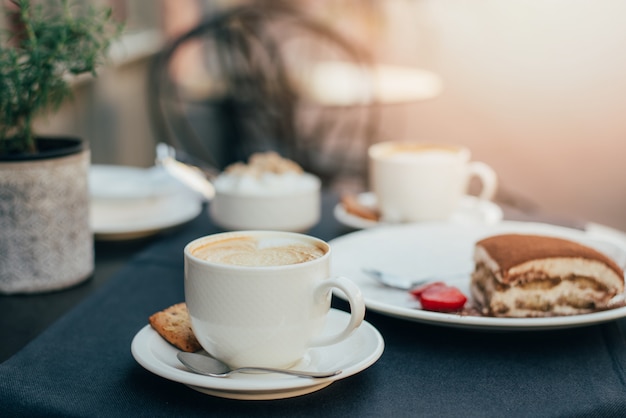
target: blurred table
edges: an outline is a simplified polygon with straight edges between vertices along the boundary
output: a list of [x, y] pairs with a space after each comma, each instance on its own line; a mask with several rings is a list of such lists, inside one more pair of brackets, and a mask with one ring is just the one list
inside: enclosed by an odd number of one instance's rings
[[47, 293], [27, 295], [0, 295], [0, 313], [5, 311], [6, 315], [0, 315], [0, 363], [6, 360], [39, 334], [66, 312], [92, 293], [103, 284], [126, 263], [133, 256], [161, 237], [153, 237], [145, 239], [117, 242], [111, 241], [95, 242], [95, 270], [92, 277], [83, 283], [68, 289]]
[[[96, 247], [96, 271], [93, 279], [72, 289], [43, 295], [0, 297], [0, 343], [4, 362], [0, 366], [0, 416], [207, 416], [365, 416], [626, 416], [626, 340], [623, 334], [625, 319], [588, 327], [542, 332], [479, 332], [428, 325], [392, 318], [369, 310], [365, 318], [380, 331], [385, 340], [385, 350], [381, 358], [368, 369], [308, 395], [276, 401], [237, 401], [201, 394], [183, 385], [154, 375], [137, 364], [130, 353], [130, 343], [137, 332], [146, 325], [150, 314], [183, 299], [183, 246], [193, 238], [219, 231], [211, 223], [205, 212], [192, 222], [166, 235], [138, 242], [98, 243]], [[332, 213], [338, 196], [325, 195], [323, 201], [323, 219], [309, 234], [328, 240], [351, 231], [334, 220]], [[333, 300], [336, 309], [348, 309], [342, 300]]]

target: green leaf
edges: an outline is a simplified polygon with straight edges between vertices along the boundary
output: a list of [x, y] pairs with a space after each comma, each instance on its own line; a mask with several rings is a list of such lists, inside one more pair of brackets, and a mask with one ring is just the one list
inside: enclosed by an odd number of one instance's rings
[[[71, 96], [71, 89], [64, 77], [67, 73], [77, 75], [84, 73], [97, 74], [97, 68], [104, 63], [111, 40], [121, 33], [122, 25], [113, 21], [110, 8], [82, 7], [77, 3], [66, 0], [44, 0], [41, 4], [30, 0], [13, 0], [4, 3], [6, 18], [19, 21], [21, 29], [13, 33], [2, 33], [0, 40], [0, 154], [34, 151], [32, 122], [37, 115], [57, 110], [64, 100]], [[14, 9], [6, 8], [12, 5]]]

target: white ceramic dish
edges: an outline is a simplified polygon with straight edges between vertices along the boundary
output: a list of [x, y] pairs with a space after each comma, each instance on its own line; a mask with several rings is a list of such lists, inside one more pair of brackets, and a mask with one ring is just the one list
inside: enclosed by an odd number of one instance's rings
[[153, 197], [163, 196], [175, 192], [178, 186], [175, 180], [169, 176], [167, 172], [159, 167], [146, 168], [127, 166], [93, 164], [90, 166], [89, 177], [89, 189], [92, 199], [105, 200], [138, 200]]
[[609, 321], [626, 316], [626, 307], [582, 315], [545, 318], [495, 318], [431, 312], [419, 309], [419, 304], [406, 292], [382, 286], [362, 272], [363, 267], [374, 268], [395, 274], [413, 277], [430, 276], [459, 288], [465, 295], [469, 295], [470, 274], [473, 269], [473, 251], [475, 242], [485, 236], [506, 232], [535, 233], [562, 237], [591, 245], [613, 257], [622, 267], [626, 258], [624, 248], [611, 243], [599, 241], [582, 231], [545, 224], [504, 221], [494, 225], [477, 224], [471, 225], [444, 223], [426, 223], [380, 227], [352, 233], [338, 238], [330, 242], [333, 253], [331, 271], [333, 275], [344, 275], [353, 280], [362, 290], [367, 308], [394, 317], [436, 325], [485, 330], [534, 330], [576, 327]]
[[200, 196], [188, 190], [162, 170], [146, 169], [131, 167], [93, 165], [90, 172], [90, 189], [91, 199], [90, 222], [95, 238], [99, 240], [116, 240], [131, 239], [149, 236], [180, 225], [194, 219], [202, 210], [202, 201]]
[[306, 188], [289, 192], [258, 193], [226, 192], [216, 187], [216, 193], [209, 207], [210, 215], [214, 223], [226, 230], [276, 230], [298, 232], [306, 231], [319, 222], [321, 214], [321, 180], [309, 173], [305, 174], [307, 181]]
[[[319, 379], [313, 379], [274, 374], [236, 374], [226, 378], [217, 378], [199, 375], [188, 371], [176, 358], [178, 350], [163, 339], [148, 325], [141, 329], [132, 340], [131, 352], [138, 363], [151, 372], [167, 379], [187, 385], [197, 391], [219, 397], [246, 400], [262, 400], [288, 398], [303, 395], [322, 389], [335, 381], [349, 377], [366, 369], [378, 360], [384, 349], [384, 341], [379, 332], [369, 323], [365, 322], [347, 339], [334, 345], [310, 349], [305, 356], [298, 364], [294, 365], [294, 369], [323, 371], [341, 369], [342, 373], [334, 377]], [[330, 335], [345, 327], [350, 315], [340, 310], [331, 309], [324, 333]]]
[[[461, 224], [473, 224], [477, 223], [488, 224], [494, 224], [502, 220], [503, 216], [502, 209], [496, 204], [492, 202], [479, 199], [473, 196], [466, 195], [462, 199], [457, 210], [452, 215], [450, 222]], [[352, 228], [359, 229], [365, 229], [379, 226], [390, 225], [384, 222], [374, 221], [362, 218], [346, 211], [343, 205], [340, 203], [334, 207], [334, 217], [341, 223]], [[356, 197], [360, 204], [373, 208], [377, 207], [376, 196], [371, 192], [363, 192]]]
[[183, 191], [161, 198], [148, 198], [122, 204], [116, 204], [97, 202], [92, 202], [91, 209], [91, 225], [95, 238], [99, 240], [119, 240], [139, 238], [156, 234], [183, 224], [193, 219], [202, 212], [202, 202], [194, 195]]

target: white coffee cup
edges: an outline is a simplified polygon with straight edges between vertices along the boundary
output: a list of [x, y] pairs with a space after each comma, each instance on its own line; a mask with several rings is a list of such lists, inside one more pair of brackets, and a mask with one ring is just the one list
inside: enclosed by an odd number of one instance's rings
[[[185, 298], [190, 315], [193, 331], [203, 348], [212, 355], [233, 367], [251, 366], [290, 367], [302, 359], [308, 348], [333, 344], [347, 338], [362, 323], [365, 312], [363, 297], [358, 287], [345, 277], [330, 278], [331, 247], [325, 242], [316, 238], [296, 233], [276, 231], [240, 231], [211, 235], [192, 241], [184, 248], [185, 270]], [[333, 287], [339, 289], [349, 299], [351, 314], [349, 323], [340, 333], [332, 335], [320, 335], [329, 311]], [[293, 257], [302, 257], [296, 261]]]
[[493, 169], [483, 162], [471, 161], [471, 154], [468, 148], [454, 145], [444, 145], [416, 142], [391, 142], [374, 143], [368, 150], [371, 187], [376, 196], [383, 222], [410, 222], [448, 219], [458, 207], [460, 199], [466, 194], [470, 179], [475, 176], [480, 179], [482, 186], [478, 199], [491, 200], [495, 194], [497, 185], [497, 177]]

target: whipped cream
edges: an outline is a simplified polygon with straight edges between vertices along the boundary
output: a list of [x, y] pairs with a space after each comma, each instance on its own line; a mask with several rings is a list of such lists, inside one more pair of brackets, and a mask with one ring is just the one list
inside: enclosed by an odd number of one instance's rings
[[237, 163], [230, 166], [215, 179], [214, 184], [216, 192], [230, 194], [261, 195], [281, 195], [313, 190], [319, 187], [319, 178], [305, 172], [294, 162], [283, 158], [273, 152], [259, 154], [255, 154], [249, 159], [249, 164]]

